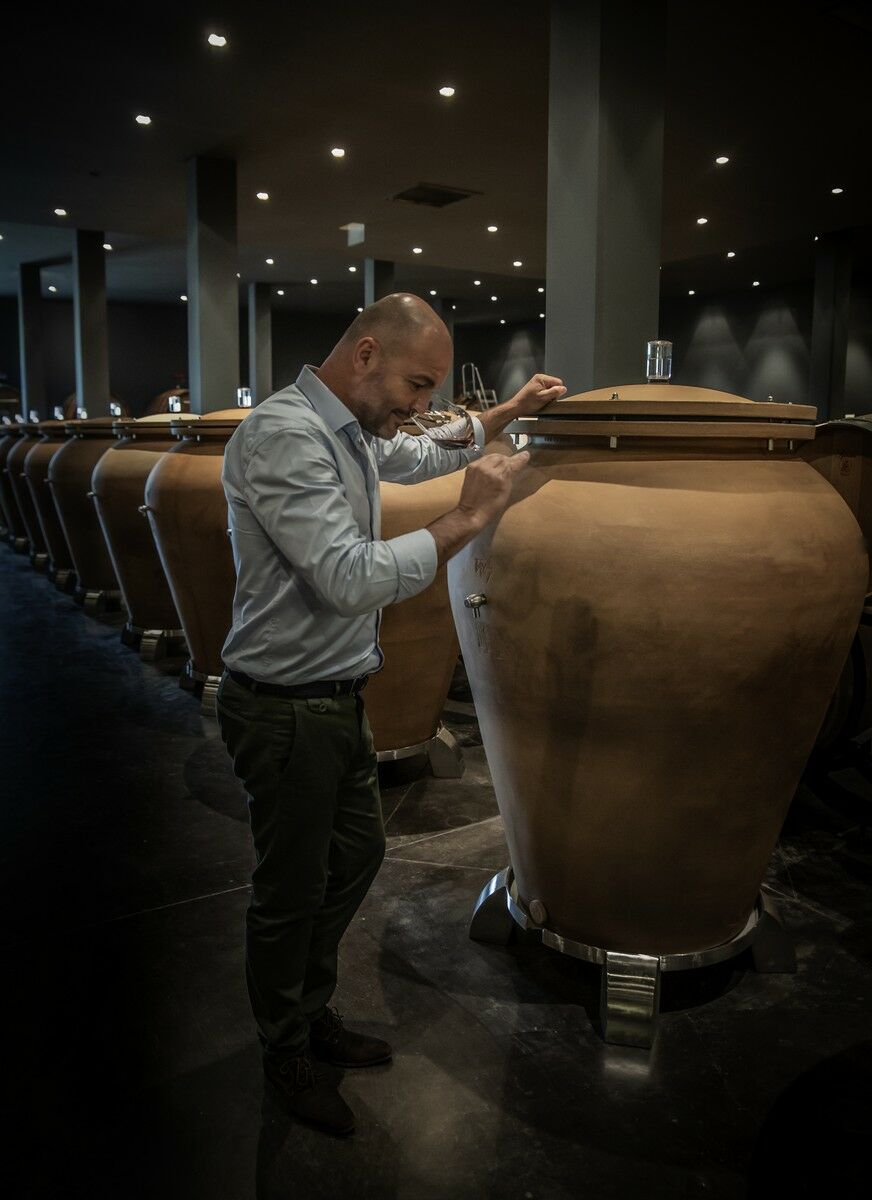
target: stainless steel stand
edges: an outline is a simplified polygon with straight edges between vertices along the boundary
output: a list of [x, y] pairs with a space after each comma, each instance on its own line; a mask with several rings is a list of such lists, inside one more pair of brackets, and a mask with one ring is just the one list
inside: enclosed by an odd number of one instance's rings
[[469, 933], [474, 940], [501, 945], [509, 944], [516, 926], [538, 935], [543, 944], [570, 956], [599, 965], [602, 969], [600, 1015], [603, 1037], [606, 1042], [648, 1048], [653, 1044], [659, 1010], [661, 973], [708, 966], [734, 957], [750, 946], [754, 968], [761, 973], [793, 973], [797, 968], [792, 944], [781, 923], [772, 898], [761, 892], [742, 931], [727, 942], [698, 951], [663, 955], [609, 951], [567, 938], [536, 922], [519, 899], [511, 866], [493, 877], [480, 894], [473, 913]]
[[380, 751], [376, 755], [379, 762], [395, 761], [423, 754], [427, 755], [433, 775], [438, 778], [460, 778], [465, 770], [465, 764], [460, 746], [454, 736], [444, 725], [440, 724], [435, 735], [424, 742], [396, 749]]
[[201, 711], [203, 716], [213, 719], [217, 719], [217, 693], [221, 678], [220, 676], [206, 675], [202, 684], [201, 705]]
[[[76, 598], [78, 602], [82, 603], [85, 612], [91, 615], [96, 615], [119, 610], [121, 600], [120, 593], [115, 591], [108, 591], [77, 589]], [[83, 593], [80, 601], [79, 592]]]
[[33, 568], [37, 571], [42, 572], [47, 571], [48, 567], [48, 555], [44, 552], [31, 552], [30, 557]]
[[71, 593], [75, 592], [77, 585], [77, 581], [75, 572], [72, 568], [55, 569], [53, 581], [58, 590], [64, 593]]
[[165, 657], [184, 653], [187, 648], [184, 631], [180, 629], [146, 629], [141, 631], [140, 646], [140, 656], [142, 661], [149, 661], [153, 662]]
[[29, 553], [29, 542], [27, 538], [19, 537], [12, 538], [11, 545], [16, 553]]

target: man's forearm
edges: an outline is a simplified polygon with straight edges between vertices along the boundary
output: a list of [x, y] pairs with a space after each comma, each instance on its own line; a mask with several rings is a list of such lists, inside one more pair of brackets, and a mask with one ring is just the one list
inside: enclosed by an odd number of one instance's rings
[[505, 428], [509, 424], [519, 417], [518, 405], [513, 400], [509, 400], [475, 415], [481, 423], [484, 430], [486, 443], [495, 439]]
[[476, 512], [469, 512], [456, 507], [426, 527], [436, 541], [438, 564], [440, 567], [478, 534], [487, 522]]

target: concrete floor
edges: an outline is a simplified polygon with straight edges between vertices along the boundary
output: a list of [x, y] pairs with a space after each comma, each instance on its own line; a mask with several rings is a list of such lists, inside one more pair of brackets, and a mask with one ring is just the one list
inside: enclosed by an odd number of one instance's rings
[[344, 942], [337, 1006], [350, 1022], [393, 1041], [396, 1059], [390, 1067], [345, 1075], [341, 1089], [359, 1117], [354, 1139], [337, 1141], [291, 1122], [265, 1090], [241, 970], [241, 936], [251, 858], [244, 799], [214, 728], [168, 670], [144, 664], [119, 641], [120, 619], [92, 620], [4, 546], [0, 548], [0, 663], [2, 667], [2, 991], [7, 1000], [4, 1131], [17, 1130], [5, 1170], [4, 1193], [17, 1198], [268, 1200], [326, 1197], [354, 1200], [574, 1200], [578, 1197], [852, 1197], [867, 1194], [866, 1147], [872, 1114], [872, 890], [872, 787], [854, 767], [808, 777], [798, 793], [767, 880], [797, 946], [798, 974], [757, 976], [746, 959], [665, 981], [659, 1036], [652, 1053], [604, 1045], [597, 1028], [598, 970], [526, 943], [499, 950], [470, 942], [465, 931], [477, 891], [508, 859], [472, 706], [453, 699], [445, 720], [466, 741], [467, 772], [461, 781], [392, 778], [382, 792], [391, 845], [383, 869]]

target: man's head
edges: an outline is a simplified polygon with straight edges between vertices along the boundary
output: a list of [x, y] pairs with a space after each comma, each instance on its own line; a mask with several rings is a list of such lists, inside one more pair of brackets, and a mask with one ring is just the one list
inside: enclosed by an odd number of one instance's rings
[[367, 307], [352, 323], [319, 370], [319, 376], [355, 415], [364, 429], [381, 437], [392, 438], [413, 413], [427, 410], [433, 389], [445, 380], [452, 361], [451, 338], [445, 325], [429, 304], [413, 294], [397, 293], [386, 297]]

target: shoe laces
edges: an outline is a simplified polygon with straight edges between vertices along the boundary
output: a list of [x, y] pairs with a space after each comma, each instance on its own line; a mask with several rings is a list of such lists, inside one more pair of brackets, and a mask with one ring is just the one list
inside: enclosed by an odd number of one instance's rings
[[343, 1031], [343, 1021], [341, 1015], [334, 1007], [327, 1007], [323, 1015], [317, 1023], [318, 1027], [317, 1037], [322, 1041], [335, 1042]]
[[284, 1060], [279, 1067], [279, 1073], [286, 1078], [294, 1074], [293, 1084], [295, 1090], [301, 1090], [315, 1085], [316, 1079], [313, 1066], [307, 1054], [304, 1054]]

